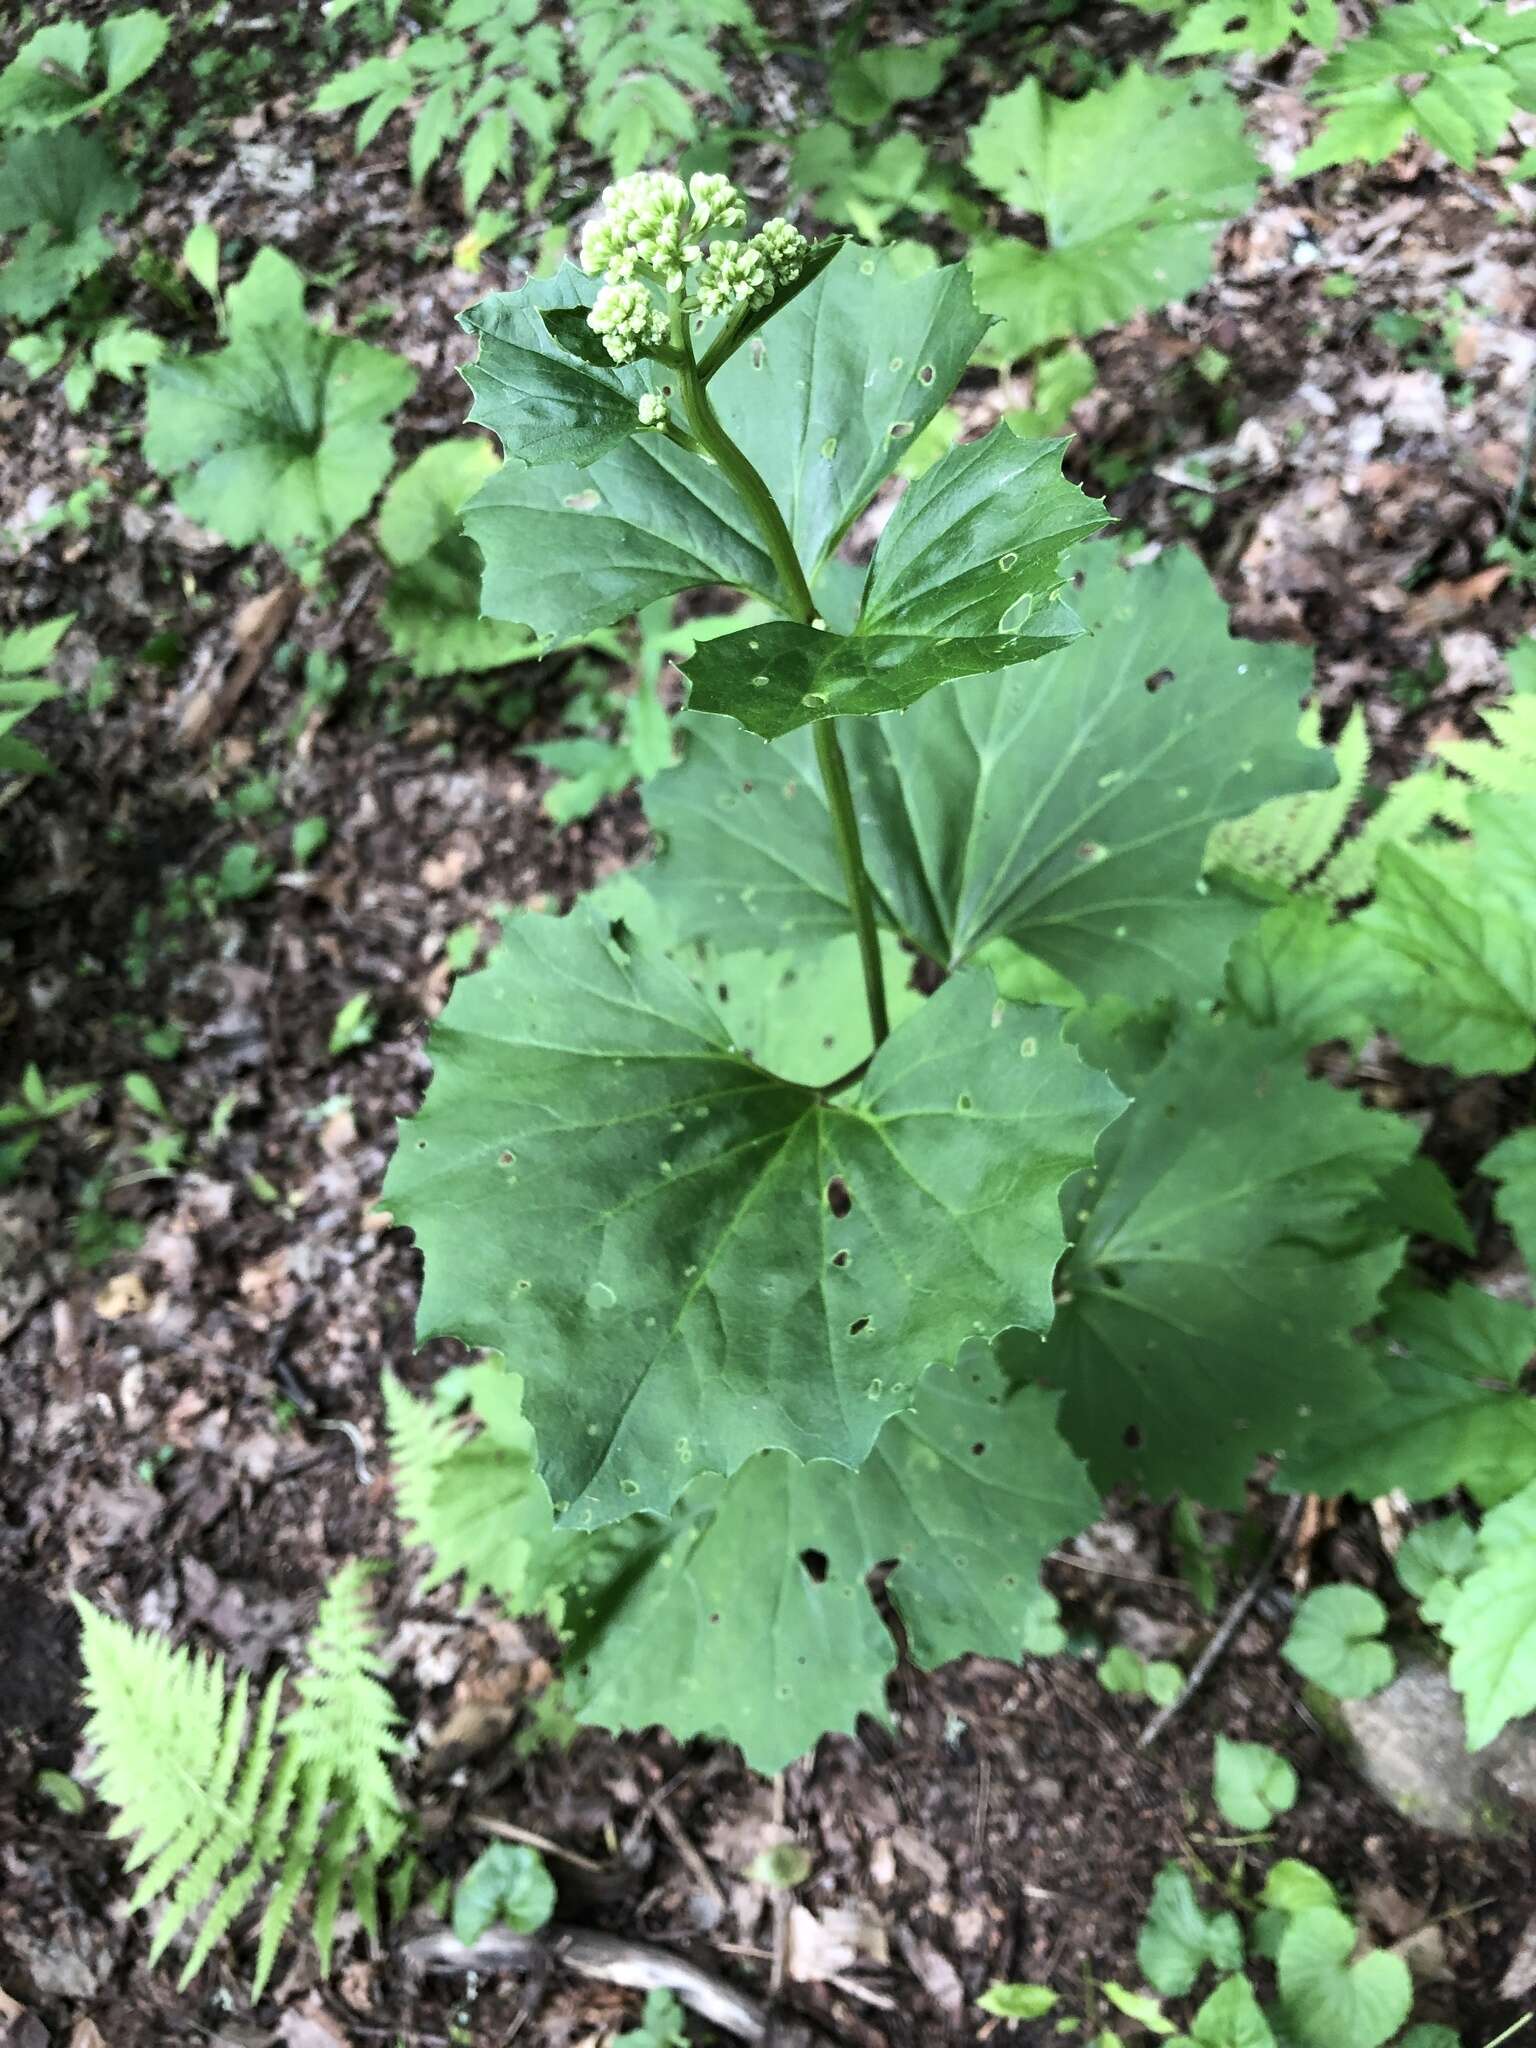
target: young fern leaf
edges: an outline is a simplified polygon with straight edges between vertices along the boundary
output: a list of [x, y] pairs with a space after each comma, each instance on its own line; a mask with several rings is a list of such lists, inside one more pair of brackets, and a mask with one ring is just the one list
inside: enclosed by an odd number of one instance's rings
[[298, 1682], [298, 1706], [278, 1725], [287, 1672], [279, 1668], [253, 1709], [246, 1674], [231, 1683], [224, 1661], [139, 1632], [80, 1601], [93, 1775], [105, 1799], [119, 1809], [111, 1834], [136, 1838], [126, 1868], [142, 1871], [129, 1908], [165, 1901], [149, 1954], [153, 1964], [198, 1912], [204, 1915], [179, 1978], [184, 1987], [262, 1888], [271, 1887], [260, 1930], [251, 1996], [261, 1995], [306, 1884], [315, 1884], [314, 1933], [326, 1961], [337, 1902], [347, 1886], [370, 1934], [377, 1933], [376, 1868], [404, 1832], [399, 1803], [388, 1775], [388, 1759], [399, 1749], [394, 1708], [381, 1682], [375, 1639], [363, 1592], [364, 1566], [350, 1563], [331, 1581], [307, 1646], [308, 1669]]

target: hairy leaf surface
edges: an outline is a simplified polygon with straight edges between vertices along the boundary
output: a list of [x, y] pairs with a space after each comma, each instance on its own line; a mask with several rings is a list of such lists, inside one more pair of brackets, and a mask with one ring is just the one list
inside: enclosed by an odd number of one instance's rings
[[886, 1041], [857, 1090], [829, 1101], [755, 1067], [734, 1050], [716, 1013], [676, 966], [612, 944], [599, 917], [519, 918], [485, 971], [459, 982], [434, 1038], [436, 1075], [421, 1115], [404, 1129], [385, 1192], [391, 1211], [414, 1231], [427, 1260], [419, 1328], [499, 1350], [523, 1373], [550, 1491], [569, 1526], [589, 1526], [641, 1510], [666, 1511], [696, 1472], [731, 1472], [764, 1447], [857, 1464], [928, 1365], [1016, 1320], [1039, 1329], [1051, 1318], [1050, 1275], [1062, 1244], [1056, 1195], [1121, 1098], [1062, 1044], [1052, 1013], [996, 1012], [987, 976], [956, 977]]
[[[1006, 937], [1091, 994], [1132, 989], [1140, 1002], [1167, 991], [1209, 994], [1234, 936], [1253, 920], [1247, 905], [1204, 891], [1199, 877], [1210, 827], [1285, 789], [1318, 785], [1333, 775], [1327, 756], [1296, 739], [1296, 705], [1309, 671], [1299, 650], [1231, 641], [1221, 604], [1195, 557], [1176, 552], [1137, 572], [1121, 570], [1108, 546], [1080, 550], [1081, 589], [1069, 592], [1090, 636], [1025, 668], [955, 684], [897, 718], [857, 721], [843, 737], [880, 919], [942, 965], [959, 965], [990, 941]], [[768, 749], [716, 720], [685, 718], [686, 758], [646, 793], [665, 852], [646, 877], [684, 937], [706, 935], [726, 950], [814, 944], [845, 932], [848, 912], [810, 735], [791, 736]]]
[[889, 1591], [918, 1664], [929, 1669], [966, 1652], [1016, 1659], [1040, 1600], [1037, 1570], [1048, 1551], [1093, 1519], [1098, 1500], [1055, 1427], [1056, 1397], [1032, 1388], [1012, 1399], [979, 1345], [953, 1369], [938, 1365], [923, 1378], [910, 1411], [888, 1420], [867, 1460], [856, 1473], [822, 1459], [806, 1465], [775, 1451], [752, 1459], [724, 1486], [707, 1480], [689, 1493], [639, 1565], [630, 1558], [613, 1586], [592, 1588], [570, 1657], [580, 1719], [617, 1729], [663, 1723], [681, 1738], [706, 1733], [736, 1741], [754, 1769], [776, 1771], [831, 1729], [851, 1730], [860, 1712], [885, 1720], [884, 1683], [895, 1662], [895, 1647], [864, 1586], [873, 1567], [895, 1560]]

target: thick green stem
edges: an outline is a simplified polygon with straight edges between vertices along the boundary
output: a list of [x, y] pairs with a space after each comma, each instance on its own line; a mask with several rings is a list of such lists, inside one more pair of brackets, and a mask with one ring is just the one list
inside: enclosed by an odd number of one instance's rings
[[[726, 432], [715, 411], [686, 333], [680, 383], [695, 438], [735, 487], [753, 515], [783, 587], [791, 616], [806, 626], [816, 622], [817, 610], [788, 528], [762, 476]], [[877, 1048], [889, 1034], [889, 1018], [872, 891], [863, 860], [857, 816], [834, 718], [813, 721], [814, 742], [858, 942], [873, 1040]]]

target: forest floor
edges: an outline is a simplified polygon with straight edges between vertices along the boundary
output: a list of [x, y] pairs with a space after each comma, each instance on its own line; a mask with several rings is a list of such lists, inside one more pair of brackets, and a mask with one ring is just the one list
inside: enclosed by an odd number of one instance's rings
[[[396, 1560], [377, 1590], [397, 1700], [420, 1734], [408, 1767], [434, 1868], [458, 1873], [501, 1821], [549, 1838], [562, 1919], [672, 1947], [759, 1996], [787, 1958], [781, 2008], [855, 2048], [985, 2039], [973, 2001], [992, 1979], [1134, 1979], [1135, 1939], [1160, 1865], [1194, 1853], [1225, 1868], [1254, 1852], [1213, 1839], [1207, 1791], [1214, 1731], [1272, 1742], [1297, 1765], [1303, 1793], [1279, 1840], [1375, 1905], [1380, 1939], [1432, 1920], [1441, 1934], [1425, 2009], [1481, 2042], [1520, 2015], [1497, 1989], [1536, 1904], [1529, 1843], [1445, 1841], [1396, 1817], [1325, 1738], [1276, 1652], [1300, 1575], [1391, 1582], [1376, 1521], [1353, 1510], [1291, 1552], [1209, 1683], [1153, 1748], [1136, 1749], [1148, 1704], [1107, 1694], [1082, 1659], [900, 1672], [890, 1712], [765, 1784], [728, 1749], [582, 1732], [566, 1747], [535, 1716], [551, 1674], [543, 1639], [485, 1608], [463, 1614], [401, 1557], [382, 1444], [381, 1374], [426, 1385], [450, 1350], [413, 1351], [417, 1257], [376, 1206], [396, 1118], [421, 1099], [425, 1032], [465, 947], [489, 941], [506, 907], [558, 902], [645, 853], [644, 820], [632, 795], [562, 828], [540, 806], [549, 778], [525, 748], [568, 730], [569, 678], [556, 666], [457, 692], [396, 679], [381, 662], [373, 553], [344, 541], [312, 592], [264, 550], [237, 552], [187, 523], [142, 464], [135, 402], [109, 385], [85, 414], [0, 362], [0, 627], [74, 611], [62, 658], [73, 698], [35, 728], [60, 767], [8, 808], [0, 892], [0, 1093], [34, 1060], [53, 1082], [96, 1081], [98, 1100], [55, 1127], [0, 1211], [0, 1443], [0, 2040], [129, 2048], [183, 2041], [313, 2048], [363, 2042], [599, 2044], [638, 2011], [633, 1994], [574, 1978], [412, 1981], [395, 1955], [350, 1947], [329, 1985], [302, 1948], [255, 2012], [227, 1947], [186, 1993], [152, 1970], [101, 1806], [67, 1818], [38, 1790], [37, 1772], [79, 1768], [81, 1716], [71, 1591], [209, 1645], [252, 1672], [293, 1651], [327, 1572], [353, 1556]], [[1072, 466], [1129, 529], [1199, 549], [1245, 633], [1309, 645], [1330, 732], [1363, 704], [1381, 778], [1406, 771], [1502, 688], [1503, 654], [1536, 620], [1530, 587], [1486, 560], [1520, 471], [1536, 357], [1532, 222], [1501, 192], [1412, 153], [1381, 170], [1277, 185], [1225, 237], [1207, 290], [1089, 343], [1099, 385], [1074, 413]], [[405, 353], [421, 374], [398, 439], [409, 455], [461, 424], [462, 307], [519, 276], [515, 239], [471, 275], [452, 266], [462, 222], [450, 179], [413, 194], [400, 151], [351, 160], [350, 125], [304, 115], [310, 85], [273, 67], [164, 165], [136, 230], [174, 255], [191, 220], [212, 211], [230, 247], [276, 244], [317, 278], [337, 319]], [[1213, 1625], [1180, 1575], [1165, 1509], [1126, 1501], [1047, 1569], [1072, 1635], [1190, 1661]], [[1453, 1159], [1476, 1160], [1499, 1112], [1483, 1086], [1399, 1076]], [[1308, 118], [1284, 60], [1246, 77], [1254, 125], [1277, 165], [1294, 152]], [[151, 1076], [185, 1155], [167, 1172], [131, 1163], [151, 1126], [116, 1083], [127, 1070]], [[744, 1872], [787, 1829], [813, 1862], [792, 1920]], [[274, 870], [245, 900], [193, 901], [189, 884], [253, 841]], [[337, 1011], [365, 991], [375, 1007], [371, 1042], [329, 1051]], [[288, 856], [292, 824], [321, 818], [329, 837], [307, 867]], [[748, 181], [771, 207], [783, 158], [764, 148]], [[995, 378], [974, 375], [962, 398], [979, 416], [997, 405]], [[958, 107], [944, 101], [912, 118], [952, 133]], [[1255, 1495], [1259, 1550], [1280, 1508]], [[49, 517], [89, 485], [79, 522]]]

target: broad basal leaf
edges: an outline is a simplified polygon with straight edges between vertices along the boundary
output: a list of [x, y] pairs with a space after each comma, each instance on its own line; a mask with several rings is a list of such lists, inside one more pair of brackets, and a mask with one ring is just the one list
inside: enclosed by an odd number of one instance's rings
[[395, 567], [379, 616], [395, 652], [407, 660], [418, 677], [478, 672], [532, 656], [538, 646], [528, 629], [479, 615], [481, 558], [474, 544], [461, 531], [462, 507], [499, 464], [488, 441], [445, 441], [427, 449], [393, 481], [380, 503], [377, 526], [380, 546]]
[[1442, 1634], [1453, 1650], [1449, 1676], [1465, 1700], [1468, 1748], [1475, 1750], [1489, 1743], [1510, 1719], [1536, 1709], [1536, 1486], [1535, 1482], [1485, 1516], [1478, 1534], [1480, 1565], [1459, 1585], [1442, 1622]]
[[973, 257], [978, 303], [1002, 322], [986, 339], [990, 356], [1010, 360], [1060, 336], [1091, 335], [1140, 309], [1184, 298], [1209, 276], [1215, 234], [1250, 204], [1257, 186], [1258, 162], [1243, 135], [1242, 108], [1218, 76], [1196, 73], [1174, 78], [1131, 66], [1110, 86], [1069, 101], [1051, 97], [1033, 78], [991, 102], [972, 134], [969, 168], [1012, 209], [1042, 218], [1047, 247], [993, 235], [980, 241]]
[[1433, 1500], [1464, 1484], [1479, 1500], [1502, 1499], [1536, 1476], [1536, 1404], [1519, 1384], [1536, 1346], [1536, 1319], [1522, 1306], [1460, 1283], [1444, 1296], [1405, 1287], [1392, 1291], [1367, 1399], [1339, 1414], [1322, 1404], [1283, 1462], [1278, 1483], [1290, 1491], [1375, 1499], [1400, 1489], [1411, 1500]]
[[1120, 1098], [1060, 1043], [1051, 1013], [997, 1012], [987, 976], [956, 977], [886, 1041], [859, 1087], [829, 1101], [756, 1068], [733, 1050], [715, 1013], [677, 967], [612, 943], [598, 917], [519, 918], [485, 971], [459, 982], [434, 1038], [436, 1074], [421, 1115], [404, 1130], [385, 1190], [391, 1211], [414, 1231], [427, 1261], [419, 1327], [501, 1351], [522, 1372], [551, 1492], [567, 1524], [586, 1527], [644, 1509], [665, 1511], [696, 1472], [732, 1471], [763, 1447], [858, 1463], [928, 1364], [1017, 1318], [1037, 1329], [1050, 1319], [1050, 1273], [1062, 1243], [1054, 1196]]
[[1358, 921], [1382, 950], [1390, 984], [1380, 1020], [1390, 1027], [1411, 1059], [1450, 1065], [1462, 1072], [1517, 1073], [1536, 1061], [1536, 807], [1517, 798], [1480, 793], [1467, 801], [1472, 841], [1386, 847], [1381, 854], [1375, 899]]
[[[1195, 2048], [1275, 2048], [1274, 2037], [1247, 1976], [1233, 1976], [1224, 1980], [1202, 2004], [1191, 2022], [1187, 2041]], [[1186, 2040], [1182, 2039], [1175, 2048], [1186, 2048]]]
[[1274, 907], [1234, 945], [1227, 966], [1227, 996], [1249, 1022], [1288, 1033], [1300, 1051], [1336, 1037], [1358, 1042], [1373, 1026], [1382, 1009], [1387, 976], [1380, 949], [1354, 920], [1337, 920], [1329, 902], [1299, 896]]
[[[1297, 741], [1295, 709], [1309, 670], [1299, 650], [1230, 641], [1220, 601], [1195, 558], [1175, 552], [1136, 572], [1122, 571], [1108, 546], [1078, 552], [1081, 587], [1068, 593], [1090, 636], [1032, 665], [938, 691], [900, 718], [857, 721], [843, 737], [880, 918], [944, 966], [960, 964], [991, 940], [1009, 938], [1090, 994], [1127, 990], [1142, 1004], [1167, 991], [1210, 994], [1232, 939], [1253, 917], [1246, 905], [1204, 890], [1199, 874], [1211, 826], [1284, 789], [1312, 786], [1332, 774], [1326, 755]], [[646, 878], [685, 937], [706, 936], [725, 950], [812, 945], [847, 931], [844, 889], [809, 735], [792, 736], [768, 749], [716, 721], [688, 717], [684, 765], [656, 781], [646, 799], [665, 851]]]
[[1290, 1040], [1229, 1022], [1190, 1024], [1102, 1147], [1070, 1206], [1073, 1244], [1059, 1276], [1057, 1318], [1048, 1338], [1006, 1336], [999, 1352], [1010, 1375], [1064, 1387], [1063, 1429], [1104, 1487], [1126, 1482], [1156, 1497], [1178, 1490], [1211, 1504], [1239, 1505], [1254, 1458], [1297, 1442], [1313, 1409], [1347, 1412], [1375, 1389], [1350, 1331], [1369, 1317], [1400, 1248], [1360, 1251], [1352, 1218], [1415, 1146], [1413, 1129], [1305, 1076]]
[[1381, 2048], [1407, 2020], [1413, 2001], [1412, 1979], [1407, 1963], [1397, 1954], [1376, 1950], [1352, 1962], [1357, 1943], [1356, 1926], [1342, 1913], [1326, 1906], [1295, 1914], [1281, 1938], [1277, 1962], [1282, 2018], [1306, 2048]]
[[112, 254], [112, 245], [99, 225], [107, 214], [127, 212], [137, 200], [138, 190], [98, 137], [67, 129], [63, 133], [22, 135], [8, 143], [0, 155], [0, 234], [20, 234], [9, 257], [0, 267], [0, 315], [23, 321], [38, 320], [64, 300], [80, 281], [95, 272]]
[[24, 131], [56, 128], [90, 112], [126, 90], [156, 62], [169, 36], [169, 24], [152, 9], [111, 15], [94, 27], [67, 20], [41, 29], [24, 44], [0, 76], [0, 130]]
[[[967, 274], [960, 266], [903, 279], [888, 256], [846, 247], [723, 367], [709, 389], [724, 426], [762, 473], [790, 527], [807, 573], [811, 575], [952, 388], [986, 324], [974, 311]], [[487, 561], [483, 606], [492, 615], [525, 623], [542, 636], [565, 639], [608, 624], [658, 597], [701, 584], [725, 583], [758, 593], [785, 612], [790, 608], [749, 513], [715, 465], [649, 432], [618, 442], [599, 455], [583, 443], [584, 468], [540, 454], [538, 471], [503, 470], [470, 506], [466, 523]], [[506, 298], [495, 298], [474, 312], [482, 334], [511, 318]], [[500, 401], [485, 382], [474, 415], [501, 431]], [[540, 382], [541, 420], [554, 417], [554, 401]], [[520, 452], [508, 406], [507, 447]], [[573, 374], [601, 375], [569, 357]], [[515, 375], [528, 381], [535, 373], [522, 361]]]
[[464, 373], [476, 398], [468, 419], [487, 426], [499, 437], [508, 460], [530, 465], [564, 461], [583, 468], [638, 430], [637, 399], [652, 387], [652, 373], [637, 364], [619, 366], [607, 360], [595, 335], [598, 360], [562, 345], [544, 315], [562, 310], [573, 313], [581, 324], [596, 297], [598, 282], [567, 261], [551, 280], [530, 279], [520, 290], [493, 295], [464, 312], [459, 323], [479, 340], [476, 358]]
[[782, 622], [710, 641], [685, 663], [693, 710], [732, 715], [759, 737], [773, 740], [819, 718], [904, 710], [940, 683], [1024, 663], [1067, 644], [1079, 631], [1074, 615], [1052, 602], [1064, 581], [1061, 559], [1066, 548], [1103, 524], [1100, 508], [1060, 475], [1061, 442], [1025, 442], [1001, 425], [984, 440], [953, 449], [903, 495], [879, 543], [859, 621], [849, 636]]
[[937, 1366], [922, 1381], [910, 1410], [889, 1420], [857, 1473], [823, 1460], [804, 1465], [776, 1451], [753, 1458], [725, 1485], [710, 1480], [691, 1490], [640, 1562], [630, 1558], [614, 1584], [593, 1587], [567, 1663], [579, 1720], [619, 1729], [662, 1723], [681, 1739], [701, 1733], [735, 1741], [756, 1770], [776, 1771], [832, 1729], [851, 1730], [860, 1712], [885, 1720], [884, 1685], [897, 1653], [865, 1587], [871, 1569], [895, 1560], [888, 1588], [917, 1664], [931, 1668], [967, 1652], [1016, 1659], [1039, 1601], [1038, 1568], [1049, 1550], [1092, 1520], [1099, 1503], [1054, 1426], [1055, 1399], [1035, 1388], [1011, 1399], [979, 1346], [956, 1367]]
[[1498, 32], [1510, 23], [1506, 7], [1483, 0], [1401, 0], [1380, 13], [1369, 33], [1348, 41], [1314, 75], [1310, 89], [1329, 111], [1321, 133], [1296, 161], [1295, 173], [1301, 177], [1329, 165], [1358, 158], [1374, 164], [1391, 155], [1415, 132], [1468, 171], [1498, 144], [1517, 105], [1530, 103], [1522, 94], [1524, 70], [1517, 41], [1506, 51]]
[[302, 279], [287, 260], [271, 249], [260, 252], [244, 281], [229, 294], [230, 343], [213, 354], [163, 360], [150, 372], [145, 454], [156, 470], [173, 478], [176, 500], [187, 515], [238, 546], [262, 536], [279, 547], [331, 542], [365, 513], [393, 460], [388, 420], [416, 383], [412, 367], [389, 351], [329, 333], [302, 316]]

